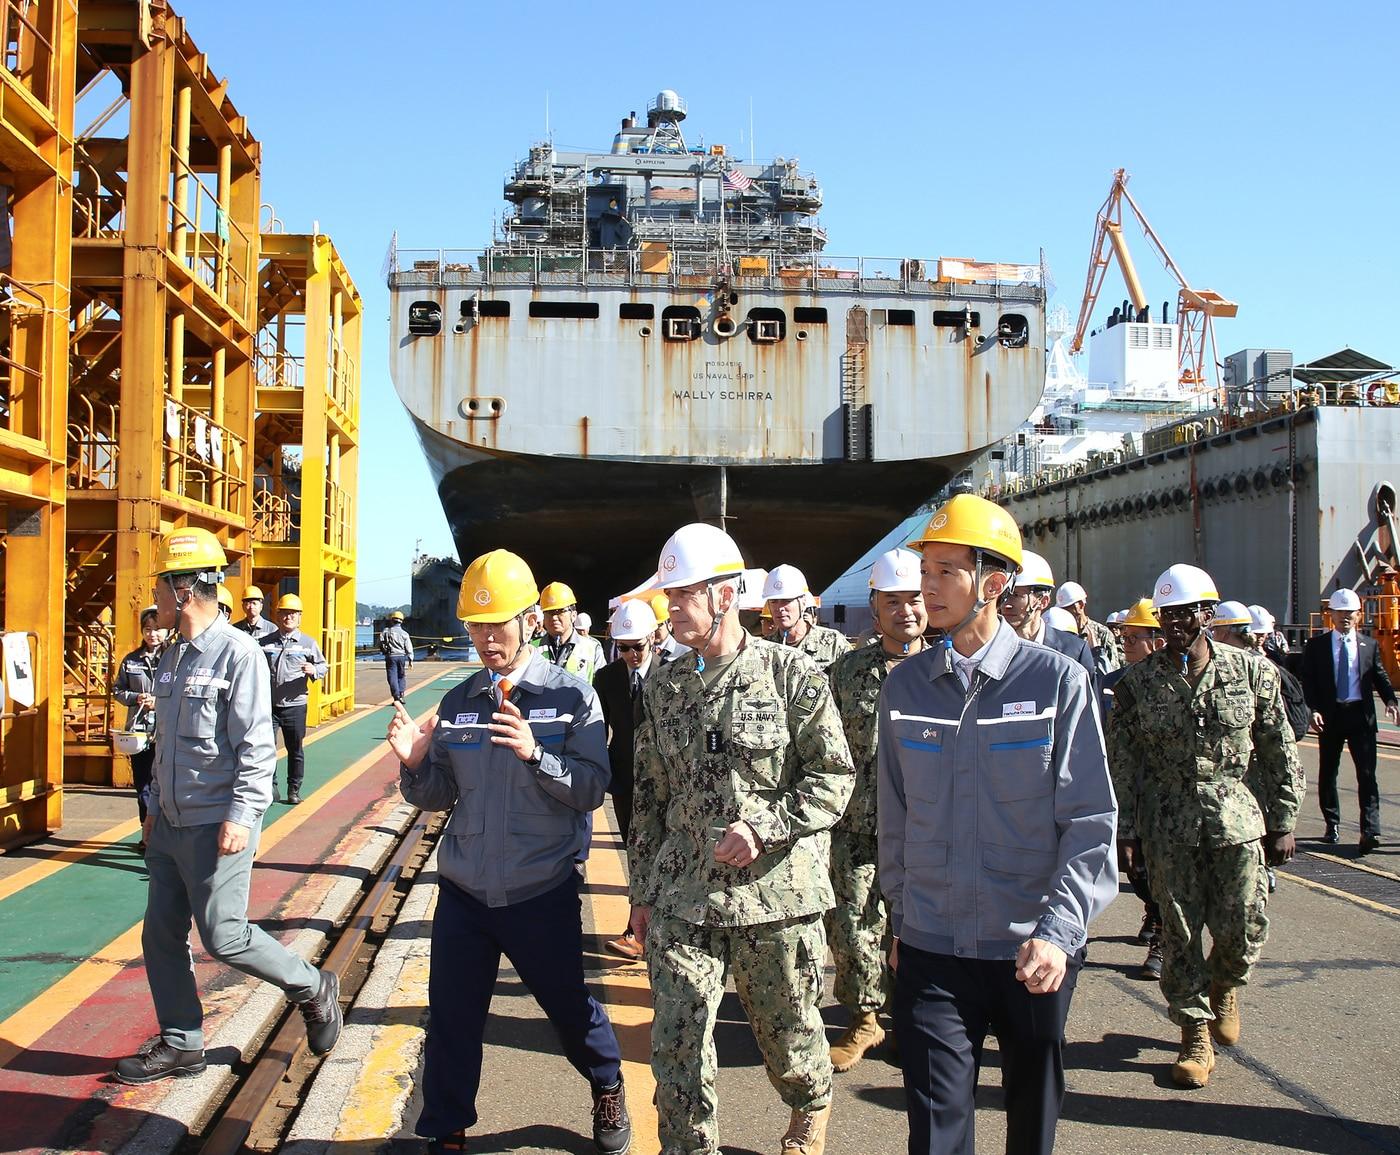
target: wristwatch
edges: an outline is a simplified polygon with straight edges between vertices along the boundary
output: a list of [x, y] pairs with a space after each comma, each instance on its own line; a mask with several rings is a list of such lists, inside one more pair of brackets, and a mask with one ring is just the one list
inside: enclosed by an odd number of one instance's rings
[[525, 759], [525, 762], [532, 767], [540, 767], [542, 760], [542, 747], [537, 741], [529, 757]]

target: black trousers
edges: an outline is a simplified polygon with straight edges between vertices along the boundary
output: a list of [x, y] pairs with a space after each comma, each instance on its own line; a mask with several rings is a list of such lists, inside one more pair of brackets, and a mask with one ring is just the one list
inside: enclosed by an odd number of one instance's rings
[[131, 756], [130, 760], [140, 820], [144, 824], [148, 811], [149, 792], [153, 776], [153, 764], [155, 752], [154, 743], [150, 742], [142, 752]]
[[617, 820], [618, 830], [622, 844], [622, 849], [625, 857], [632, 815], [633, 803], [633, 790], [630, 785], [624, 790], [614, 788], [610, 792], [612, 797]]
[[999, 1045], [1007, 1123], [1007, 1155], [1051, 1155], [1065, 1086], [1063, 1059], [1064, 1027], [1084, 953], [1072, 954], [1061, 989], [1050, 995], [1030, 994], [1015, 977], [1015, 961], [970, 959], [927, 953], [900, 942], [895, 982], [894, 1018], [906, 1093], [910, 1155], [975, 1155], [975, 1094], [986, 1035], [995, 1034]]
[[1376, 732], [1366, 717], [1360, 703], [1348, 703], [1339, 706], [1326, 716], [1319, 738], [1319, 803], [1324, 819], [1329, 825], [1336, 826], [1340, 821], [1340, 805], [1338, 783], [1341, 753], [1344, 745], [1350, 750], [1357, 777], [1361, 834], [1380, 835], [1379, 794], [1377, 780], [1377, 741]]
[[287, 755], [287, 780], [289, 792], [294, 790], [299, 791], [304, 777], [304, 757], [303, 744], [306, 731], [307, 703], [300, 705], [273, 707], [272, 714], [275, 731], [280, 728]]

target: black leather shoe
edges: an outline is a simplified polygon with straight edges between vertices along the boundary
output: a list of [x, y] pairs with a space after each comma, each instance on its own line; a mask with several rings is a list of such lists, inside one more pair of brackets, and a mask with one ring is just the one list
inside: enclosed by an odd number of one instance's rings
[[1363, 834], [1359, 840], [1358, 851], [1359, 855], [1365, 855], [1377, 849], [1380, 845], [1380, 839], [1378, 835], [1372, 834]]
[[1150, 944], [1148, 952], [1141, 969], [1142, 978], [1152, 981], [1160, 981], [1162, 976], [1163, 962], [1163, 945], [1159, 937]]
[[1332, 824], [1328, 824], [1322, 839], [1322, 843], [1334, 845], [1340, 843], [1340, 837], [1338, 827]]
[[119, 1060], [114, 1071], [115, 1078], [122, 1083], [136, 1085], [150, 1083], [173, 1077], [186, 1078], [195, 1076], [205, 1071], [207, 1066], [204, 1050], [178, 1050], [158, 1037], [144, 1044], [135, 1055]]
[[617, 1155], [628, 1150], [631, 1143], [631, 1125], [623, 1083], [621, 1077], [613, 1087], [604, 1089], [593, 1088], [593, 1135], [595, 1146], [600, 1155]]
[[340, 986], [338, 977], [330, 971], [320, 971], [320, 990], [315, 997], [298, 1005], [306, 1023], [308, 1046], [312, 1054], [319, 1056], [327, 1053], [333, 1048], [339, 1037], [343, 1026], [343, 1013], [338, 1001]]
[[296, 787], [289, 790], [287, 800], [287, 804], [292, 806], [299, 805], [302, 801], [301, 793]]

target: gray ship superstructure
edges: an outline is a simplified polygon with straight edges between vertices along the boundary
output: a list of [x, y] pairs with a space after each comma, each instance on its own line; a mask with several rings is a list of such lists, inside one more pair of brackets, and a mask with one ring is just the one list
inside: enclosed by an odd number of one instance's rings
[[834, 258], [817, 219], [822, 189], [792, 158], [745, 164], [722, 147], [687, 144], [684, 101], [668, 90], [659, 94], [643, 122], [628, 116], [609, 149], [579, 153], [537, 144], [505, 180], [509, 210], [499, 237], [485, 250], [393, 250], [391, 265], [391, 376], [422, 442], [462, 558], [498, 545], [521, 551], [546, 577], [566, 577], [589, 602], [629, 589], [652, 568], [656, 547], [676, 525], [699, 518], [725, 524], [755, 563], [795, 562], [816, 582], [834, 576], [856, 543], [885, 531], [991, 444], [1017, 428], [1038, 401], [1044, 378], [1044, 297], [1041, 265], [993, 265], [961, 260]]

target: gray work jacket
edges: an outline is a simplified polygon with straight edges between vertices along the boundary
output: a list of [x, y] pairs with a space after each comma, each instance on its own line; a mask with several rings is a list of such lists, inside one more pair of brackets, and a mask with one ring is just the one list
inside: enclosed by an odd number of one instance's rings
[[246, 619], [232, 623], [234, 628], [249, 635], [259, 644], [271, 635], [278, 633], [278, 628], [276, 624], [265, 618], [259, 617], [255, 623], [250, 623]]
[[1020, 638], [1002, 622], [966, 692], [947, 648], [939, 645], [908, 659], [889, 674], [880, 698], [878, 732], [879, 880], [891, 907], [894, 934], [928, 952], [984, 959], [1014, 959], [1021, 942], [1036, 936], [1073, 953], [1086, 944], [1089, 921], [1107, 906], [1118, 889], [1115, 845], [1116, 809], [1092, 688], [1083, 667], [1057, 652]]
[[380, 645], [382, 653], [388, 658], [401, 657], [412, 661], [414, 653], [412, 640], [402, 625], [395, 624], [382, 631]]
[[155, 682], [155, 673], [162, 649], [147, 650], [144, 645], [127, 654], [121, 661], [113, 687], [112, 697], [127, 707], [126, 729], [131, 730], [153, 731], [155, 724], [155, 712], [149, 709], [140, 712], [138, 718], [138, 699], [140, 695], [152, 693]]
[[[314, 639], [299, 630], [286, 634], [279, 630], [262, 639], [259, 643], [267, 660], [272, 683], [272, 702], [275, 707], [295, 706], [307, 703], [309, 681], [323, 679], [328, 669], [327, 659]], [[308, 676], [302, 669], [303, 664], [308, 662], [314, 665], [314, 672]]]
[[511, 697], [530, 726], [543, 755], [537, 768], [521, 760], [512, 750], [493, 744], [488, 726], [496, 709], [496, 692], [488, 672], [482, 669], [447, 693], [440, 704], [428, 754], [417, 770], [401, 767], [401, 789], [405, 800], [427, 811], [453, 810], [439, 848], [439, 873], [486, 906], [501, 906], [525, 901], [557, 887], [568, 878], [587, 836], [586, 815], [602, 804], [610, 779], [605, 726], [598, 697], [587, 683], [548, 662], [536, 651], [515, 678]]
[[150, 802], [176, 827], [229, 821], [255, 829], [271, 802], [276, 756], [269, 704], [268, 667], [251, 639], [219, 616], [200, 634], [189, 642], [179, 635], [164, 649], [155, 675], [156, 739]]

